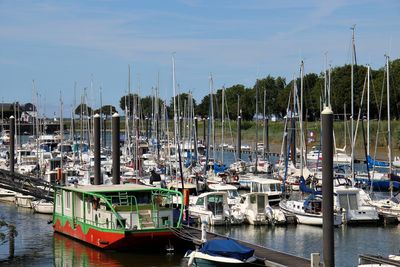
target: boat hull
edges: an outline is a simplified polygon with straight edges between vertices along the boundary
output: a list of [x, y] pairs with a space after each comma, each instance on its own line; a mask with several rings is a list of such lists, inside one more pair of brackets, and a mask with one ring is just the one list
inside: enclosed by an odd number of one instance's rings
[[56, 218], [53, 225], [54, 231], [77, 239], [102, 249], [121, 250], [129, 250], [133, 249], [138, 250], [142, 250], [150, 248], [153, 250], [156, 248], [161, 249], [165, 249], [168, 245], [180, 246], [179, 240], [173, 232], [167, 229], [165, 230], [148, 230], [128, 231], [123, 229], [119, 230], [113, 230], [103, 229], [90, 225], [78, 223], [74, 225], [72, 224], [72, 220], [66, 220], [63, 224], [61, 218]]
[[199, 251], [192, 251], [184, 257], [188, 258], [188, 266], [209, 267], [218, 267], [241, 266], [255, 266], [255, 258], [252, 258], [252, 260], [246, 262], [232, 258], [230, 258], [219, 256], [212, 256], [205, 253], [203, 253]]

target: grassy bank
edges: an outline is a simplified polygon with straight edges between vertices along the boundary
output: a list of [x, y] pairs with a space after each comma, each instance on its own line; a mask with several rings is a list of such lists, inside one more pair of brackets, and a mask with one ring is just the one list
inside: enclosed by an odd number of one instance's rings
[[[387, 159], [387, 153], [388, 138], [387, 129], [387, 121], [379, 122], [375, 120], [370, 122], [370, 154], [374, 155], [376, 146], [377, 157], [381, 159]], [[264, 126], [262, 121], [258, 121], [258, 125], [253, 121], [242, 121], [242, 144], [249, 145], [254, 148], [256, 144], [257, 128], [258, 128], [258, 143], [264, 142]], [[347, 120], [346, 124], [342, 121], [334, 121], [334, 132], [336, 147], [343, 148], [346, 144], [346, 150], [350, 153], [350, 140], [351, 122]], [[271, 152], [280, 153], [282, 141], [285, 121], [278, 121], [276, 122], [269, 122], [269, 140]], [[320, 122], [304, 122], [304, 132], [307, 133], [307, 145], [308, 149], [320, 143]], [[400, 121], [391, 121], [392, 157], [400, 155]], [[224, 143], [235, 145], [237, 136], [237, 125], [236, 121], [226, 121], [224, 125]], [[357, 122], [354, 122], [354, 129], [357, 129], [357, 138], [355, 146], [356, 150], [356, 157], [360, 158], [364, 157], [364, 141], [361, 121], [357, 126]], [[216, 144], [222, 143], [222, 132], [221, 121], [215, 120], [215, 128]], [[198, 138], [203, 140], [204, 125], [204, 121], [198, 121]], [[297, 122], [296, 127], [296, 137], [299, 141], [299, 125]], [[172, 136], [173, 122], [169, 122], [170, 136]], [[365, 139], [367, 136], [367, 123], [365, 120], [364, 123]], [[105, 125], [109, 131], [111, 128], [111, 121], [107, 121]], [[125, 123], [121, 120], [121, 134], [125, 129]], [[69, 121], [65, 121], [65, 128], [70, 130]], [[143, 133], [147, 126], [143, 123], [140, 127]], [[80, 125], [78, 122], [76, 125], [77, 131], [79, 131]], [[313, 134], [313, 138], [311, 138], [311, 131]], [[206, 135], [208, 131], [206, 127]]]

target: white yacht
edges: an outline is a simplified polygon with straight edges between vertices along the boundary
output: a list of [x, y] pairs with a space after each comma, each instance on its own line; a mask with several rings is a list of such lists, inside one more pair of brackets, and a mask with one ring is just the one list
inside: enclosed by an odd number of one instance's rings
[[207, 192], [191, 198], [189, 208], [189, 216], [196, 218], [200, 221], [206, 220], [209, 225], [223, 225], [228, 223], [235, 224], [241, 224], [244, 220], [244, 215], [242, 214], [237, 206], [229, 207], [227, 199], [227, 192]]
[[276, 224], [282, 224], [286, 223], [286, 218], [282, 211], [278, 209], [274, 209], [270, 207], [267, 193], [259, 192], [254, 192], [241, 195], [241, 200], [239, 205], [241, 212], [245, 215], [245, 222], [254, 225]]

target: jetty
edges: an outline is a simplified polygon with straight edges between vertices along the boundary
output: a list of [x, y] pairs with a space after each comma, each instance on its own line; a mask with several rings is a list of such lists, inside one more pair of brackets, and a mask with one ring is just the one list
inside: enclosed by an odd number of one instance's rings
[[[240, 240], [235, 239], [228, 237], [242, 244], [255, 250], [255, 256], [264, 262], [265, 266], [275, 267], [292, 266], [303, 267], [307, 267], [313, 266], [311, 260], [301, 257], [278, 251], [267, 248], [266, 247]], [[183, 225], [182, 229], [181, 234], [187, 237], [192, 237], [195, 245], [201, 245], [201, 229], [191, 226]], [[207, 231], [207, 240], [218, 238], [227, 238], [226, 236], [211, 232]]]

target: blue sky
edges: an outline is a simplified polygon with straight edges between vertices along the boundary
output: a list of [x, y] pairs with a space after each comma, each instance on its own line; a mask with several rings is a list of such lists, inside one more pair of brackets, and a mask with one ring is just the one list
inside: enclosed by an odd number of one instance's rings
[[[4, 102], [33, 102], [33, 94], [38, 96], [39, 109], [48, 115], [59, 114], [60, 94], [64, 103], [64, 113], [70, 113], [75, 98], [78, 103], [86, 88], [89, 105], [96, 108], [100, 106], [100, 87], [103, 103], [118, 106], [119, 99], [128, 92], [128, 65], [131, 65], [131, 91], [144, 96], [150, 95], [159, 82], [161, 98], [172, 98], [172, 53], [175, 52], [176, 78], [181, 92], [192, 91], [198, 103], [208, 92], [208, 77], [212, 72], [215, 89], [240, 84], [251, 87], [256, 79], [269, 75], [286, 77], [288, 82], [297, 73], [302, 59], [305, 63], [305, 72], [319, 73], [324, 69], [326, 58], [329, 64], [336, 66], [350, 63], [351, 26], [356, 24], [356, 50], [359, 64], [369, 64], [374, 68], [383, 67], [385, 54], [389, 54], [392, 59], [400, 57], [400, 1], [395, 0], [275, 1], [250, 0], [246, 1], [157, 0], [136, 1], [132, 0], [66, 1], [38, 1], [0, 0], [0, 87], [1, 97]], [[35, 81], [35, 92], [31, 80]]]

